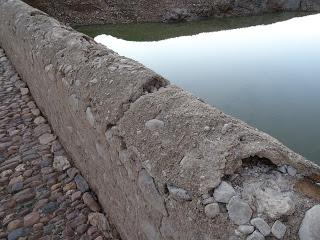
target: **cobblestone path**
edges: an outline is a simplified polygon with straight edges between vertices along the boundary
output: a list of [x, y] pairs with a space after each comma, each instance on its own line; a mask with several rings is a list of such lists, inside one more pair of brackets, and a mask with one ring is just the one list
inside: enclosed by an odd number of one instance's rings
[[68, 156], [34, 102], [25, 83], [21, 80], [1, 48], [0, 49], [0, 239], [17, 240], [46, 239], [76, 239], [87, 240], [118, 239], [116, 232], [111, 228], [96, 199], [94, 193], [91, 192], [87, 183], [76, 168], [72, 164]]

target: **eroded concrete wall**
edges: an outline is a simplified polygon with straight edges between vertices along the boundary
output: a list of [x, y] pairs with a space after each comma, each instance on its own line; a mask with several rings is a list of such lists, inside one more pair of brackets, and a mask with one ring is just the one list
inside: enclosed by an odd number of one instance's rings
[[[239, 225], [256, 224], [252, 219], [260, 217], [271, 227], [279, 220], [287, 227], [283, 239], [297, 239], [301, 221], [307, 210], [319, 203], [318, 187], [320, 168], [289, 149], [273, 138], [212, 107], [178, 87], [170, 85], [168, 81], [135, 61], [122, 57], [86, 36], [69, 28], [43, 13], [17, 0], [1, 0], [0, 5], [0, 43], [22, 77], [27, 83], [38, 105], [45, 114], [62, 143], [97, 194], [102, 205], [124, 239], [140, 240], [173, 239], [189, 240], [200, 239], [243, 239], [250, 234], [239, 231]], [[311, 219], [305, 225], [304, 229], [317, 228], [319, 224]], [[257, 227], [253, 234], [261, 234], [262, 230]], [[263, 233], [271, 235], [270, 230]]]
[[261, 14], [266, 12], [287, 11], [320, 11], [320, 2], [317, 0], [133, 0], [129, 1], [125, 0], [71, 0], [73, 1], [59, 0], [52, 1], [46, 0], [25, 0], [25, 2], [48, 13], [52, 16], [66, 23], [82, 25], [101, 23], [145, 22], [167, 22], [189, 20], [212, 16], [220, 17], [233, 16], [244, 16]]

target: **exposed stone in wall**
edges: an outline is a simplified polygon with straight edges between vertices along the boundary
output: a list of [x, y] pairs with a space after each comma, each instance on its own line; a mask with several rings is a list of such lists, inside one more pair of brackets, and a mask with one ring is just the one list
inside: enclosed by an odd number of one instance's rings
[[[220, 239], [261, 239], [271, 236], [287, 239], [297, 239], [299, 228], [306, 211], [319, 204], [317, 193], [307, 194], [299, 190], [297, 183], [308, 182], [314, 189], [318, 189], [320, 168], [289, 149], [273, 138], [203, 102], [180, 88], [170, 85], [168, 81], [135, 61], [123, 57], [95, 42], [90, 38], [67, 27], [43, 13], [15, 0], [2, 0], [0, 4], [0, 42], [28, 86], [41, 110], [45, 113], [62, 143], [97, 195], [103, 207], [123, 239], [165, 239], [169, 240]], [[75, 182], [80, 189], [87, 189], [80, 178]], [[305, 224], [314, 225], [313, 216], [309, 214]], [[56, 167], [61, 167], [63, 160], [58, 158]]]
[[63, 22], [72, 24], [83, 25], [97, 23], [112, 23], [135, 22], [162, 22], [187, 21], [212, 16], [220, 17], [256, 15], [267, 12], [284, 11], [320, 11], [320, 4], [318, 0], [225, 0], [134, 0], [129, 1], [125, 0], [108, 0], [104, 1], [94, 0], [74, 0], [70, 1], [60, 0], [51, 1], [47, 0], [24, 0], [29, 4], [46, 12]]

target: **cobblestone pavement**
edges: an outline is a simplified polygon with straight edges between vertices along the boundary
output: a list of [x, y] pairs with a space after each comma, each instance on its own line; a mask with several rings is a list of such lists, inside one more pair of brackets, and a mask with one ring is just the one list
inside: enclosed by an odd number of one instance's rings
[[76, 168], [72, 166], [67, 155], [33, 100], [25, 83], [21, 80], [0, 47], [0, 239], [16, 240], [37, 239], [78, 239], [87, 240], [118, 239], [116, 232], [109, 224], [99, 205], [96, 200], [95, 195], [91, 192], [87, 183]]

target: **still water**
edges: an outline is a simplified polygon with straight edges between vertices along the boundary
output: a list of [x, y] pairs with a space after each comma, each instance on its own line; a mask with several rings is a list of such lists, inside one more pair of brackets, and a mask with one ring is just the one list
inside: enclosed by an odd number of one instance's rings
[[106, 45], [120, 54], [136, 60], [154, 70], [175, 84], [184, 88], [225, 112], [234, 116], [272, 135], [297, 152], [320, 165], [320, 14], [298, 17], [292, 14], [285, 14], [269, 15], [262, 17], [254, 17], [208, 20], [190, 23], [169, 24], [128, 24], [81, 27], [77, 29], [95, 37], [96, 41]]

